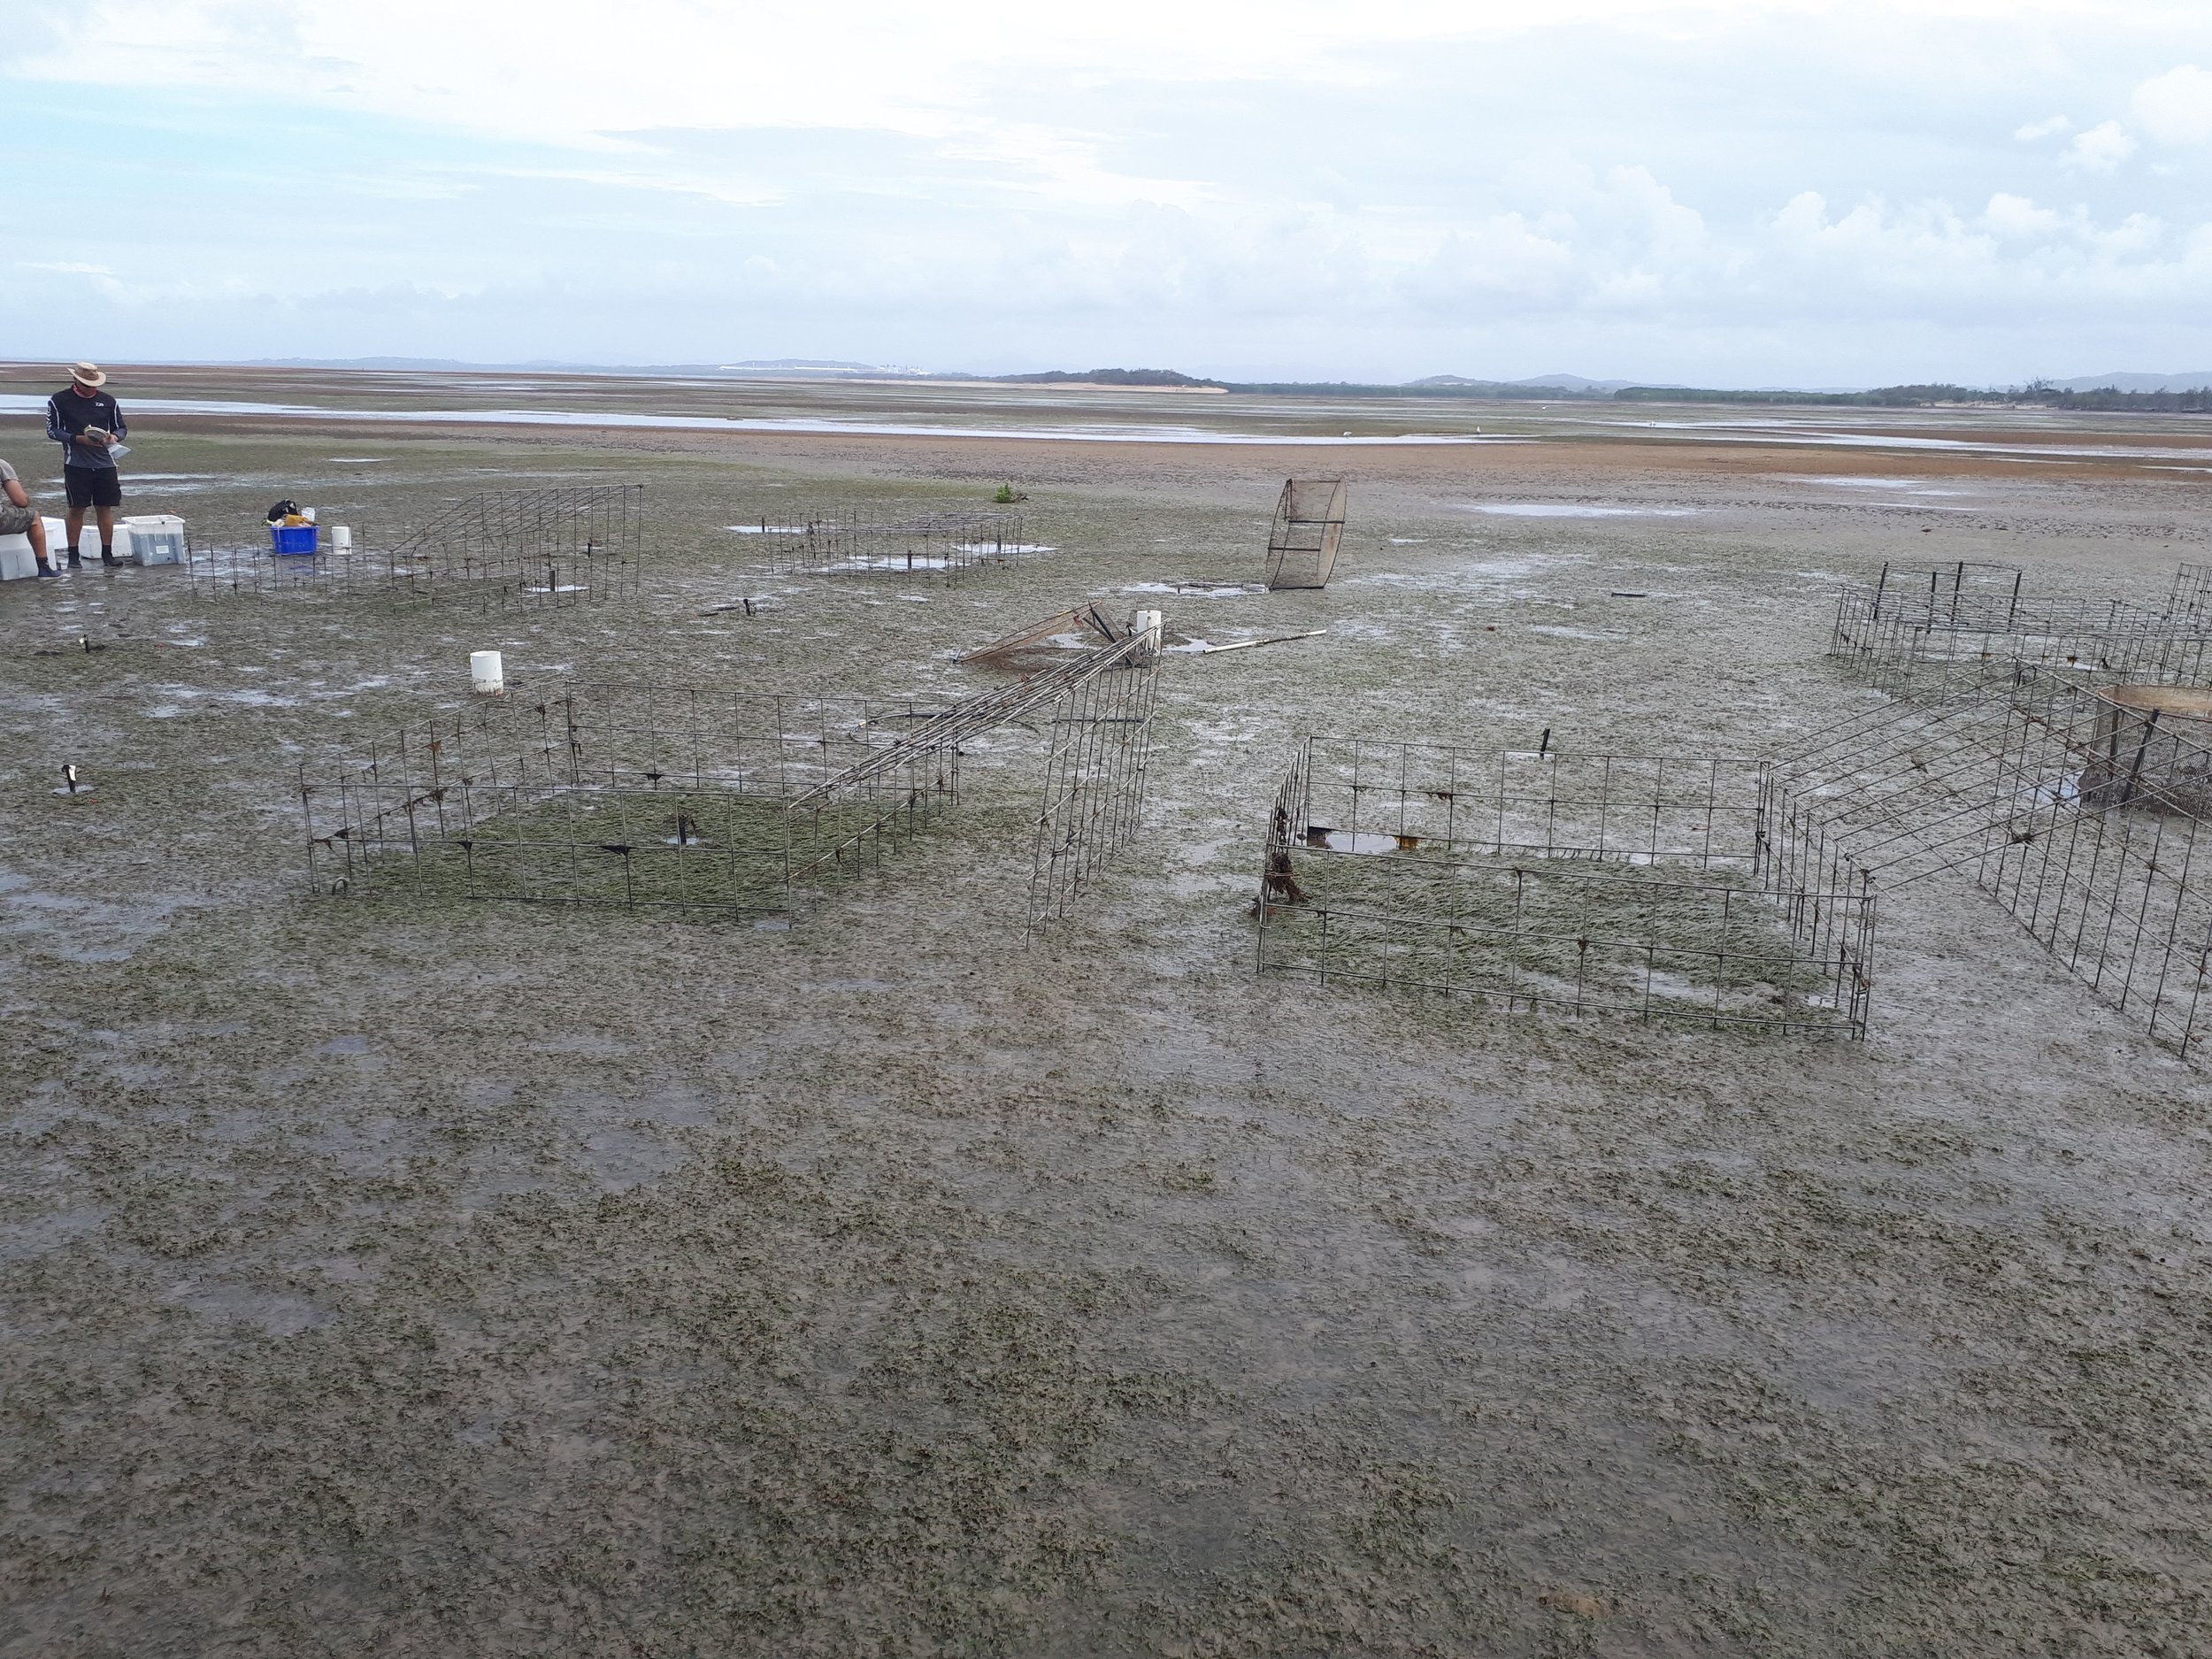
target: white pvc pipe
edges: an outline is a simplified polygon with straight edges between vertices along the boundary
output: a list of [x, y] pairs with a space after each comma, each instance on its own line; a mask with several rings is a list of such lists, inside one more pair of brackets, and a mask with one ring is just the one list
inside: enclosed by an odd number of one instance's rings
[[502, 655], [498, 650], [479, 650], [470, 655], [470, 669], [474, 692], [484, 695], [500, 695], [503, 687], [503, 672]]

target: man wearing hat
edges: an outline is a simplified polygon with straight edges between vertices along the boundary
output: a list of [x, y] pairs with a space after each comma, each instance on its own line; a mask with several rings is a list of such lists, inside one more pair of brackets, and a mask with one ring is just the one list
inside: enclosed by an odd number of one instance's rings
[[66, 502], [67, 563], [72, 569], [80, 565], [79, 546], [86, 509], [93, 508], [100, 536], [103, 564], [112, 568], [117, 563], [113, 550], [115, 513], [121, 503], [119, 475], [111, 449], [127, 436], [127, 428], [115, 399], [102, 389], [107, 376], [91, 362], [79, 362], [71, 368], [72, 385], [50, 397], [47, 405], [49, 437], [63, 445]]

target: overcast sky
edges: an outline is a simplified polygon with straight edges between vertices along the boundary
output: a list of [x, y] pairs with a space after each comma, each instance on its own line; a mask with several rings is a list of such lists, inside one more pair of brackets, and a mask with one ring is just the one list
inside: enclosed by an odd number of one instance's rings
[[1397, 380], [1440, 372], [1509, 378], [1555, 371], [1712, 385], [1853, 384], [2212, 368], [2212, 0], [1526, 0], [1043, 4], [539, 0], [0, 0], [0, 181], [11, 228], [0, 262], [0, 356], [176, 359], [380, 355], [657, 364], [810, 356], [936, 368], [1162, 366], [1240, 377]]

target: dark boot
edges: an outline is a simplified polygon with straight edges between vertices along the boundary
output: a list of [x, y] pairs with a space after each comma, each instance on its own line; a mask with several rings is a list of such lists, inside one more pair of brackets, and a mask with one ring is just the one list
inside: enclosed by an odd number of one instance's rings
[[81, 568], [81, 558], [80, 553], [73, 548], [67, 556], [66, 562], [67, 568], [73, 571]]
[[39, 578], [58, 578], [59, 574], [47, 560], [37, 561], [35, 575]]

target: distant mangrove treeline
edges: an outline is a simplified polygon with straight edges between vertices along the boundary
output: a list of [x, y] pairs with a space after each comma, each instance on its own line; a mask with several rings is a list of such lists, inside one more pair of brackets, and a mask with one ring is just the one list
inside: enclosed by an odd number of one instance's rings
[[2212, 388], [2179, 391], [2126, 391], [2112, 387], [2076, 391], [2039, 380], [2011, 388], [1974, 388], [1948, 383], [1909, 384], [1846, 392], [1634, 386], [1613, 389], [1444, 379], [1397, 384], [1344, 382], [1239, 382], [1207, 380], [1169, 370], [1097, 369], [994, 377], [1002, 381], [1030, 384], [1079, 383], [1217, 390], [1236, 393], [1345, 397], [1434, 398], [1477, 401], [1602, 402], [1896, 408], [2024, 405], [2097, 411], [2212, 413]]
[[1375, 384], [1340, 382], [1325, 383], [1241, 383], [1210, 382], [1229, 392], [1319, 396], [1454, 398], [1480, 401], [1609, 401], [1609, 392], [1525, 386], [1518, 383], [1439, 383]]
[[2038, 382], [2014, 388], [1978, 388], [1943, 383], [1905, 385], [1838, 393], [1641, 387], [1624, 388], [1609, 395], [1613, 402], [1694, 403], [1901, 408], [1946, 405], [2032, 405], [2065, 410], [2144, 412], [2212, 413], [2212, 388], [2182, 391], [2125, 391], [2114, 388], [2073, 390]]

